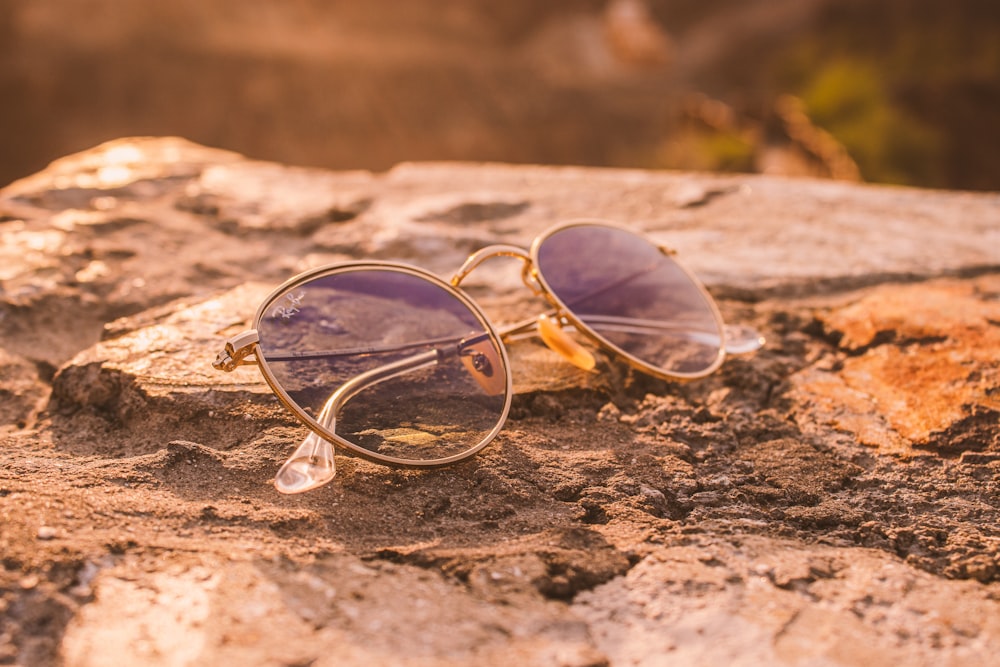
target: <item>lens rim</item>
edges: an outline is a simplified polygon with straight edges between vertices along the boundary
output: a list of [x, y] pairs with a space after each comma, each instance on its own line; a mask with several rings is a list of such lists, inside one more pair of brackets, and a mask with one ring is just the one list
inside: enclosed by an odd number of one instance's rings
[[[726, 355], [724, 321], [717, 304], [708, 291], [692, 272], [677, 259], [674, 251], [655, 241], [647, 235], [612, 222], [596, 219], [575, 219], [558, 224], [546, 230], [534, 239], [529, 252], [532, 264], [531, 275], [541, 288], [544, 296], [556, 309], [558, 314], [566, 319], [586, 338], [598, 346], [609, 350], [632, 367], [658, 378], [673, 381], [688, 381], [703, 378], [715, 372], [723, 363]], [[629, 234], [647, 243], [662, 254], [666, 259], [674, 263], [688, 279], [691, 285], [701, 296], [713, 317], [720, 336], [719, 350], [713, 362], [704, 369], [694, 372], [669, 371], [633, 355], [609, 340], [580, 320], [556, 293], [546, 280], [539, 264], [539, 252], [546, 240], [557, 233], [573, 227], [599, 227]]]
[[509, 414], [513, 396], [512, 376], [508, 354], [498, 333], [477, 304], [459, 289], [426, 270], [406, 264], [373, 260], [341, 263], [319, 267], [302, 273], [287, 280], [272, 291], [259, 306], [252, 323], [253, 329], [258, 330], [261, 321], [274, 302], [288, 290], [316, 279], [343, 273], [368, 271], [372, 270], [389, 271], [418, 277], [444, 289], [469, 309], [491, 337], [498, 349], [504, 367], [505, 383], [505, 399], [503, 408], [493, 429], [477, 444], [450, 456], [424, 460], [406, 459], [377, 453], [355, 444], [325, 427], [300, 407], [283, 388], [269, 366], [265, 353], [258, 342], [254, 345], [255, 358], [262, 375], [274, 394], [285, 407], [311, 430], [324, 439], [342, 447], [367, 460], [410, 468], [431, 468], [449, 465], [469, 458], [483, 449], [497, 436], [504, 426]]

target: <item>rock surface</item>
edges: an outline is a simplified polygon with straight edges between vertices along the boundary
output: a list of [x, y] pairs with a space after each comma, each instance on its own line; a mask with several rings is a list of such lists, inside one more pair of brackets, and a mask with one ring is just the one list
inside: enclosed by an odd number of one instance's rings
[[[326, 664], [749, 665], [993, 665], [1000, 643], [1000, 487], [1000, 197], [761, 177], [470, 164], [406, 164], [383, 174], [317, 171], [256, 162], [175, 139], [120, 140], [64, 159], [0, 193], [0, 664]], [[401, 259], [447, 276], [476, 248], [500, 242], [525, 246], [550, 223], [581, 216], [611, 219], [645, 230], [674, 248], [716, 296], [727, 320], [757, 326], [769, 341], [756, 355], [732, 358], [711, 378], [683, 385], [660, 382], [613, 364], [601, 376], [578, 371], [531, 339], [510, 345], [517, 394], [506, 429], [481, 455], [451, 467], [428, 471], [399, 470], [340, 455], [333, 483], [306, 496], [282, 497], [267, 483], [304, 432], [250, 367], [225, 375], [210, 368], [224, 338], [242, 329], [271, 287], [304, 268], [347, 258]], [[541, 307], [520, 282], [519, 263], [496, 260], [469, 276], [467, 290], [497, 322], [518, 321]]]

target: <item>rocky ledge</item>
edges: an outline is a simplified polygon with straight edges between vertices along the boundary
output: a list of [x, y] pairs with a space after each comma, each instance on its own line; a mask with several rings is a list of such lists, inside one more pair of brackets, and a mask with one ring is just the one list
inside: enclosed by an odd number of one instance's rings
[[[70, 156], [0, 192], [0, 664], [495, 665], [990, 665], [1000, 652], [1000, 196], [744, 176], [475, 164], [404, 164], [382, 174], [309, 170], [259, 162], [174, 139], [127, 139]], [[304, 432], [271, 395], [253, 367], [222, 375], [210, 367], [224, 337], [244, 327], [268, 289], [304, 268], [350, 258], [396, 259], [449, 275], [471, 251], [494, 242], [524, 245], [553, 222], [580, 217], [611, 219], [645, 231], [673, 247], [719, 300], [726, 319], [758, 327], [769, 343], [755, 355], [735, 357], [705, 381], [671, 385], [613, 365], [600, 375], [580, 372], [531, 339], [512, 344], [516, 394], [507, 427], [483, 453], [459, 465], [428, 471], [399, 470], [339, 454], [336, 480], [310, 495], [282, 496], [267, 482]], [[520, 283], [519, 264], [497, 261], [470, 276], [468, 291], [497, 322], [517, 319], [538, 305]]]

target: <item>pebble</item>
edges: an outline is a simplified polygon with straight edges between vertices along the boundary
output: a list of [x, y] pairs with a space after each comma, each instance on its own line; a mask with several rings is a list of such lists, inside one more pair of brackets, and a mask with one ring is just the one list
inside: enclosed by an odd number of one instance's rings
[[37, 538], [41, 540], [50, 540], [56, 537], [57, 533], [56, 529], [52, 527], [48, 526], [40, 526], [37, 532]]

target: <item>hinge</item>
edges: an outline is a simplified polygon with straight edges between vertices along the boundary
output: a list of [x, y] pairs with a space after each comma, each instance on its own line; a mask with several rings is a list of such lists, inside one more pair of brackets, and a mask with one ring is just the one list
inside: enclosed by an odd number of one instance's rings
[[246, 360], [247, 356], [255, 353], [255, 347], [259, 341], [258, 331], [252, 329], [243, 332], [227, 340], [224, 350], [220, 352], [213, 364], [214, 369], [230, 372], [240, 365], [255, 365], [257, 360]]

